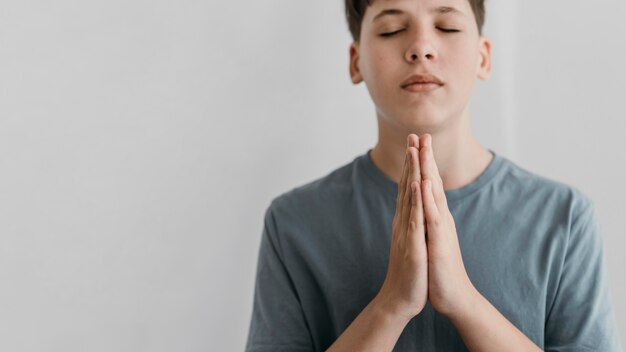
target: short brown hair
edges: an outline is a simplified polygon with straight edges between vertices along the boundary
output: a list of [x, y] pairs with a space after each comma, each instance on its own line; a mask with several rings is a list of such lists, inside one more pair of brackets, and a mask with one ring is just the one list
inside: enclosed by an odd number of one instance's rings
[[[354, 41], [359, 43], [362, 21], [367, 7], [371, 5], [376, 0], [345, 0], [345, 12], [350, 32]], [[484, 0], [468, 0], [475, 16], [479, 34], [482, 35], [482, 30], [485, 19], [485, 15]]]

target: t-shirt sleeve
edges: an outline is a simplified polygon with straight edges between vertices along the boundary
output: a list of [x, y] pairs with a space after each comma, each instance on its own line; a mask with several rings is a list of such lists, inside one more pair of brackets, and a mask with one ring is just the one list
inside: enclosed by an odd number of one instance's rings
[[272, 205], [265, 212], [264, 224], [258, 257], [255, 284], [252, 315], [250, 323], [246, 348], [246, 352], [275, 351], [313, 351], [311, 336], [307, 325], [297, 292], [282, 257], [280, 244], [278, 240], [277, 226]]
[[593, 204], [588, 198], [583, 197], [578, 208], [572, 211], [573, 218], [555, 297], [546, 317], [545, 336], [545, 351], [622, 351], [612, 305], [609, 287], [608, 271], [605, 264], [603, 244], [600, 228]]

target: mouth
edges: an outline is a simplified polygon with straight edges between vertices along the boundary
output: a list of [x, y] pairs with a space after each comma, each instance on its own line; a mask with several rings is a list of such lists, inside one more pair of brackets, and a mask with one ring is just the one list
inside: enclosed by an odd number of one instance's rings
[[445, 84], [437, 77], [431, 74], [416, 74], [411, 76], [404, 81], [401, 86], [404, 89], [411, 92], [426, 92], [435, 90], [439, 88]]
[[403, 86], [402, 88], [408, 91], [413, 92], [425, 92], [432, 91], [441, 87], [442, 85], [432, 82], [426, 82], [424, 83], [415, 83]]

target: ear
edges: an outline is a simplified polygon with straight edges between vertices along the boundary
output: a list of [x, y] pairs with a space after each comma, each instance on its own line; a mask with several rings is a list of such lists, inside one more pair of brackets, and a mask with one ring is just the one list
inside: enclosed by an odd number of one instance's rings
[[349, 55], [350, 59], [349, 66], [349, 71], [351, 79], [353, 84], [357, 84], [364, 80], [361, 74], [360, 70], [358, 66], [359, 62], [359, 46], [357, 42], [353, 42], [349, 49]]
[[491, 42], [489, 38], [481, 36], [479, 40], [479, 59], [478, 74], [478, 78], [482, 80], [486, 80], [490, 78], [491, 74], [492, 66], [491, 55], [492, 57], [491, 48]]

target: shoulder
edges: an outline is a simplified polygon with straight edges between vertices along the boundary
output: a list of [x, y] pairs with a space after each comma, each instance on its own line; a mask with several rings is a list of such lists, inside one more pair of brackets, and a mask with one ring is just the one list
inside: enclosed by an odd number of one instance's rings
[[357, 166], [358, 156], [351, 161], [340, 166], [324, 175], [303, 184], [294, 187], [274, 197], [271, 202], [268, 211], [272, 212], [275, 216], [282, 218], [289, 217], [300, 217], [300, 221], [305, 216], [315, 210], [325, 207], [335, 207], [348, 195], [353, 192], [355, 176], [358, 171]]
[[530, 206], [531, 209], [535, 209], [538, 216], [551, 216], [562, 220], [570, 225], [578, 218], [588, 214], [593, 211], [593, 202], [591, 198], [578, 187], [568, 183], [530, 171], [514, 162], [504, 157], [504, 164], [503, 171], [496, 186], [503, 190], [507, 190], [517, 203], [521, 203]]

